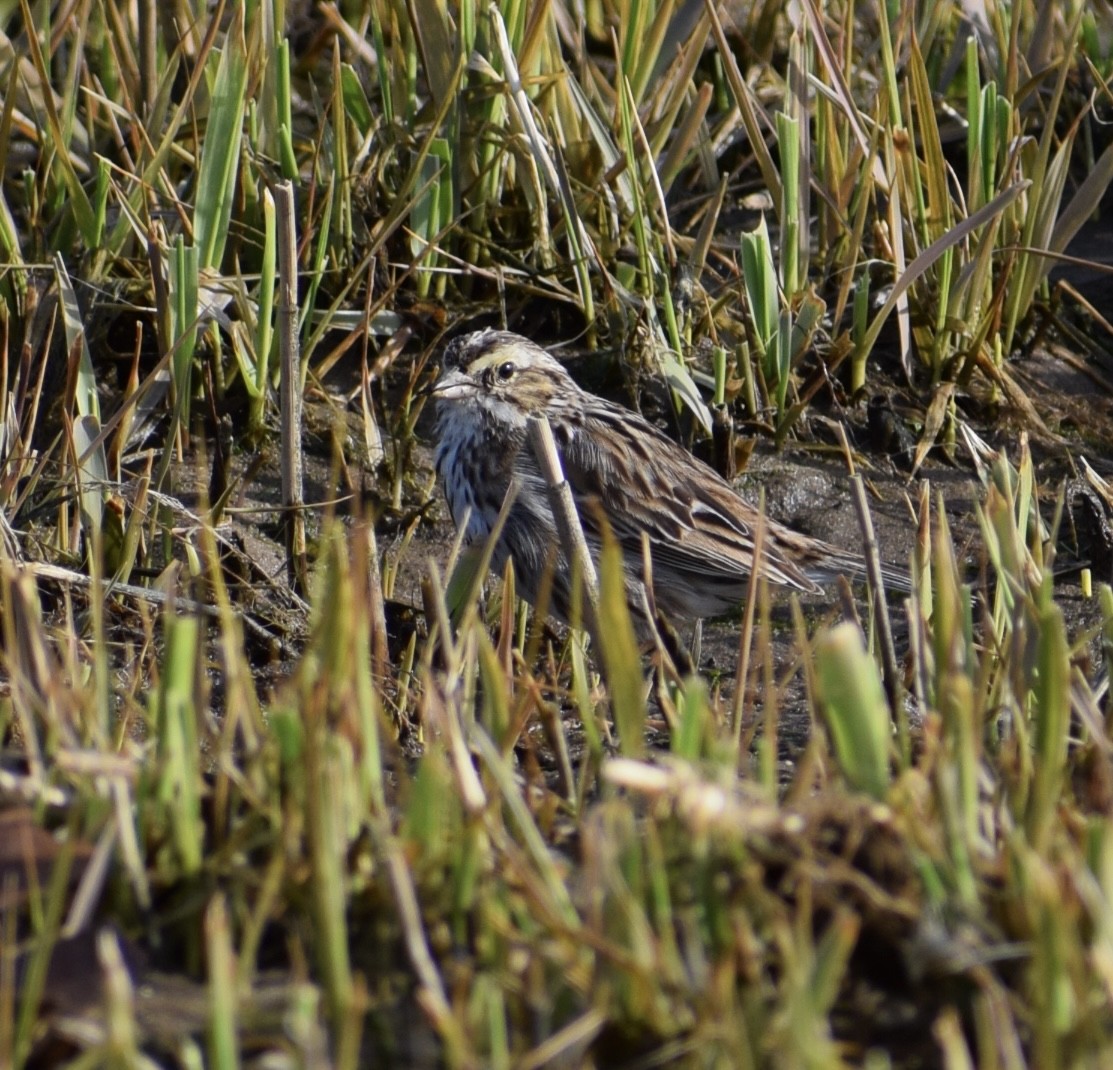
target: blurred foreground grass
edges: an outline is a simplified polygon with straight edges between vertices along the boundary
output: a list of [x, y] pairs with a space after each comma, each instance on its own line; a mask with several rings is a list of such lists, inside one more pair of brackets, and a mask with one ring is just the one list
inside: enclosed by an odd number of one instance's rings
[[[1015, 364], [1047, 336], [1085, 342], [1094, 383], [1110, 365], [1101, 313], [1047, 282], [1054, 260], [1107, 200], [1111, 21], [1099, 5], [586, 3], [404, 4], [29, 2], [0, 6], [0, 246], [0, 602], [4, 691], [0, 703], [0, 1063], [199, 1064], [543, 1066], [553, 1065], [1100, 1067], [1113, 1056], [1113, 774], [1107, 658], [1113, 639], [1113, 594], [1100, 586], [1090, 628], [1069, 629], [1052, 579], [1065, 497], [1040, 483], [1032, 449], [1110, 463], [1099, 425], [1060, 426], [1051, 399], [1025, 390]], [[621, 627], [604, 632], [602, 655], [528, 625], [509, 597], [488, 612], [471, 597], [451, 623], [441, 579], [429, 568], [421, 630], [387, 636], [399, 561], [414, 550], [431, 488], [415, 459], [420, 386], [438, 336], [463, 321], [508, 323], [541, 339], [579, 337], [599, 376], [659, 373], [684, 426], [711, 429], [714, 412], [780, 444], [811, 435], [809, 405], [837, 406], [853, 424], [858, 398], [897, 394], [915, 468], [935, 449], [978, 474], [982, 575], [969, 579], [940, 504], [921, 488], [902, 678], [882, 688], [871, 619], [811, 633], [798, 605], [789, 610], [813, 731], [788, 776], [777, 771], [777, 723], [786, 667], [773, 664], [773, 595], [762, 590], [740, 629], [733, 686], [677, 674], [663, 650], [635, 657]], [[337, 494], [371, 480], [372, 518], [315, 525], [310, 590], [290, 589], [237, 533], [236, 496], [300, 442], [276, 434], [282, 181], [295, 188], [301, 385], [335, 414], [328, 453]], [[646, 728], [667, 728], [667, 745], [647, 751]], [[1081, 462], [1100, 507], [1109, 488]]]

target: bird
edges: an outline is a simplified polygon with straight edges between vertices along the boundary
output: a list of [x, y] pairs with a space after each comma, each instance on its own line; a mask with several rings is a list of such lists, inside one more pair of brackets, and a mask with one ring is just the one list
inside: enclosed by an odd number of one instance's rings
[[[840, 575], [863, 580], [867, 572], [864, 559], [764, 517], [717, 473], [636, 412], [584, 390], [546, 349], [520, 334], [486, 328], [453, 338], [444, 349], [439, 377], [430, 390], [436, 407], [435, 467], [454, 523], [468, 544], [481, 544], [490, 537], [508, 493], [514, 494], [491, 557], [490, 569], [499, 573], [512, 558], [518, 590], [532, 605], [549, 585], [549, 612], [568, 624], [572, 603], [572, 569], [553, 514], [548, 486], [529, 441], [529, 420], [542, 414], [548, 419], [590, 554], [597, 564], [607, 529], [622, 549], [627, 601], [635, 618], [645, 617], [643, 537], [647, 536], [652, 566], [653, 606], [671, 619], [699, 619], [726, 615], [744, 602], [755, 560], [755, 534], [761, 519], [763, 536], [759, 568], [763, 579], [797, 591], [816, 594]], [[893, 568], [884, 568], [885, 582], [907, 591], [908, 579]]]

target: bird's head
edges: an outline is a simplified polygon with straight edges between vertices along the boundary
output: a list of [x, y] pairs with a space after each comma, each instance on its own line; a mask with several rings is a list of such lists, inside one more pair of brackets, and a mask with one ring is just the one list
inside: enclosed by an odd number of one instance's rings
[[547, 410], [554, 397], [578, 391], [568, 372], [545, 350], [525, 337], [512, 333], [488, 329], [454, 338], [444, 350], [441, 375], [431, 391], [440, 405], [473, 407], [489, 417], [516, 426], [524, 426], [530, 416]]

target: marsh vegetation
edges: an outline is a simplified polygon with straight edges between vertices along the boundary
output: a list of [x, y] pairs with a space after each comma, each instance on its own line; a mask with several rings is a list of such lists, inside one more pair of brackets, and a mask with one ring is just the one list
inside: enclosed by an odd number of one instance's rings
[[[0, 1064], [365, 1066], [1069, 1067], [1102, 1066], [1113, 1054], [1113, 752], [1107, 659], [1113, 642], [1113, 364], [1107, 275], [1113, 18], [1088, 3], [698, 3], [690, 0], [255, 2], [25, 0], [0, 6], [0, 628]], [[780, 519], [848, 548], [861, 544], [854, 493], [869, 501], [885, 559], [909, 570], [912, 596], [884, 601], [841, 589], [803, 602], [759, 583], [736, 617], [709, 623], [690, 667], [673, 639], [640, 646], [604, 554], [598, 644], [536, 618], [515, 598], [513, 573], [482, 583], [455, 539], [430, 471], [427, 387], [446, 337], [493, 324], [552, 346], [582, 385], [640, 410]], [[284, 477], [303, 464], [302, 506]]]

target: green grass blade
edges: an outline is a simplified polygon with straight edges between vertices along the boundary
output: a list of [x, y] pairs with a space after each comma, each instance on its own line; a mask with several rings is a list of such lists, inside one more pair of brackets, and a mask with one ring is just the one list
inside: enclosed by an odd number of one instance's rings
[[885, 798], [889, 783], [889, 753], [892, 730], [891, 717], [877, 665], [867, 654], [857, 627], [848, 621], [824, 632], [817, 641], [815, 654], [820, 706], [833, 743], [840, 768], [851, 785], [879, 800]]
[[194, 214], [194, 239], [199, 252], [199, 267], [218, 268], [222, 262], [228, 231], [240, 159], [247, 74], [246, 43], [244, 37], [243, 9], [238, 6], [217, 61], [210, 112], [201, 149]]

